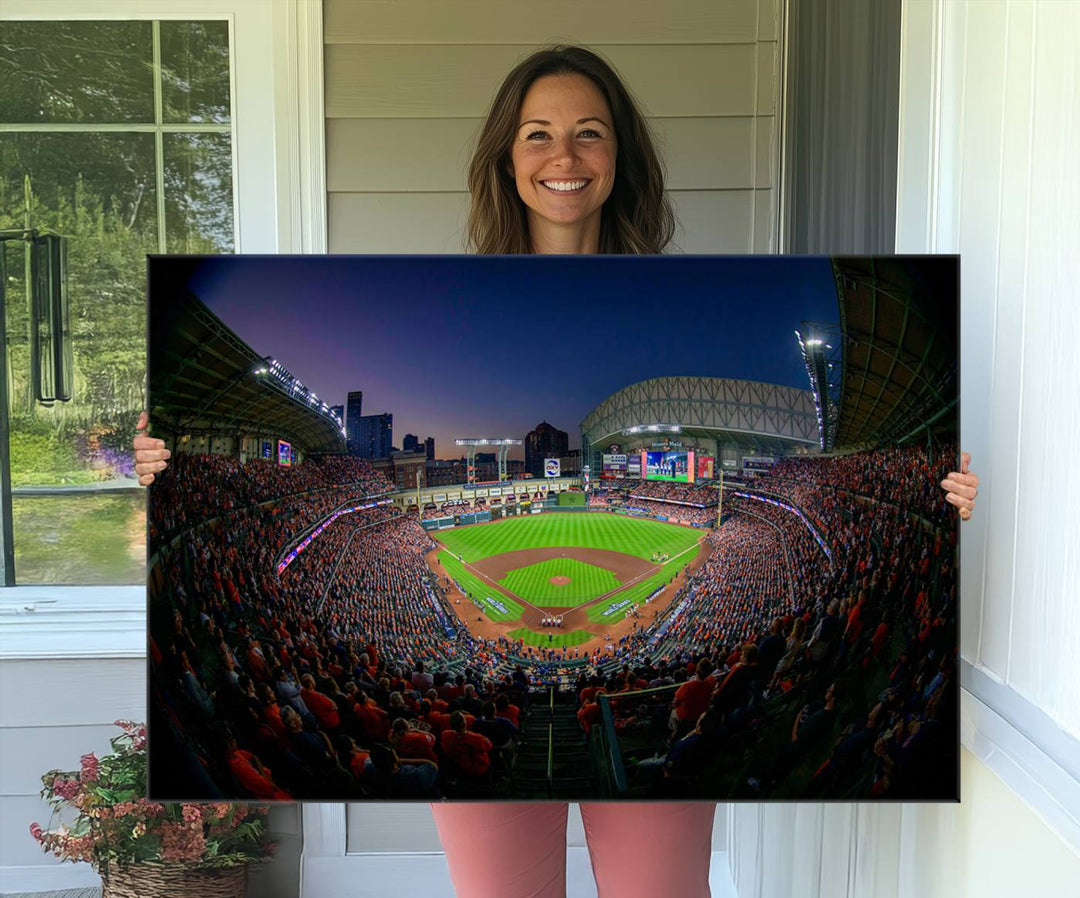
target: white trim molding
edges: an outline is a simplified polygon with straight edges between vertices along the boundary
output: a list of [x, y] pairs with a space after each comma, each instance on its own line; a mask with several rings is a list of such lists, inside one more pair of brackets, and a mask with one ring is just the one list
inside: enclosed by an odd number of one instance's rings
[[0, 660], [30, 660], [92, 658], [99, 659], [146, 658], [146, 590], [144, 586], [85, 586], [22, 586], [0, 589]]
[[327, 206], [323, 58], [323, 15], [322, 0], [280, 0], [274, 3], [275, 54], [280, 63], [275, 66], [275, 116], [289, 122], [289, 128], [278, 128], [278, 145], [288, 183], [278, 187], [288, 200], [291, 213], [279, 216], [279, 252], [323, 254], [327, 252]]
[[1015, 691], [995, 681], [965, 660], [961, 660], [961, 744], [998, 775], [1005, 784], [1034, 810], [1076, 851], [1080, 854], [1080, 744], [1037, 707], [1024, 699]]

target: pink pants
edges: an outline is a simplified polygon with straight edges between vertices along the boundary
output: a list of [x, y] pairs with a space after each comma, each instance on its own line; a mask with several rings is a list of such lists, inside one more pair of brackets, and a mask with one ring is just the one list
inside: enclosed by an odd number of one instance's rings
[[[545, 802], [537, 803], [441, 803], [431, 805], [458, 898], [564, 898], [566, 874], [566, 832], [568, 804]], [[647, 803], [581, 803], [584, 826], [599, 898], [654, 898], [668, 895], [683, 898], [710, 898], [708, 880], [715, 804], [711, 802]]]

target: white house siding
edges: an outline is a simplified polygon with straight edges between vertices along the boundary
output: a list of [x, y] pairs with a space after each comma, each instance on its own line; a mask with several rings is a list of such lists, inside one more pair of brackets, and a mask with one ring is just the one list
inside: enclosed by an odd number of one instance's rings
[[776, 251], [780, 0], [748, 0], [726, 3], [685, 0], [660, 5], [649, 0], [532, 3], [494, 0], [450, 4], [433, 0], [327, 0], [324, 5], [328, 219], [329, 249], [336, 253], [451, 253], [464, 251], [463, 228], [467, 207], [465, 175], [477, 131], [498, 84], [514, 64], [536, 48], [558, 42], [586, 44], [613, 62], [647, 111], [668, 170], [668, 186], [678, 219], [677, 250], [689, 253]]

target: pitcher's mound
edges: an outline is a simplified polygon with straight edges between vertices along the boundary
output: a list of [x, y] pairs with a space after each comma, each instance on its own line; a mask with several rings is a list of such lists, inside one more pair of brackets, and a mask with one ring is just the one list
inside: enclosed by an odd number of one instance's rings
[[567, 576], [559, 575], [561, 576], [555, 576], [550, 578], [549, 582], [554, 585], [560, 586], [569, 584], [571, 582], [571, 578]]

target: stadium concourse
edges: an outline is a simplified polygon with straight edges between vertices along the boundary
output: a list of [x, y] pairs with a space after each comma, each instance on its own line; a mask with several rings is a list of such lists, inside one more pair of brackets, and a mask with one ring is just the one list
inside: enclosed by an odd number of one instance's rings
[[[422, 519], [366, 461], [345, 456], [339, 428], [284, 374], [266, 375], [260, 358], [191, 298], [173, 297], [168, 334], [151, 334], [151, 359], [204, 359], [183, 372], [151, 366], [151, 417], [173, 451], [173, 461], [151, 490], [150, 631], [151, 702], [150, 793], [155, 799], [557, 798], [951, 798], [957, 795], [956, 520], [937, 485], [952, 466], [956, 448], [947, 428], [916, 442], [860, 438], [875, 449], [795, 455], [786, 450], [809, 433], [816, 402], [791, 393], [769, 411], [753, 438], [776, 453], [768, 465], [725, 475], [719, 508], [717, 483], [652, 482], [629, 476], [594, 481], [587, 508], [541, 515], [679, 520], [700, 534], [708, 551], [671, 587], [658, 615], [635, 620], [599, 646], [550, 648], [467, 626], [480, 609], [460, 599]], [[719, 460], [726, 456], [718, 413], [695, 402], [696, 423]], [[907, 403], [907, 421], [932, 421], [938, 408]], [[271, 434], [287, 443], [288, 455], [266, 451]], [[698, 385], [718, 396], [738, 381]], [[799, 426], [779, 440], [767, 430], [778, 424]]]

